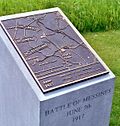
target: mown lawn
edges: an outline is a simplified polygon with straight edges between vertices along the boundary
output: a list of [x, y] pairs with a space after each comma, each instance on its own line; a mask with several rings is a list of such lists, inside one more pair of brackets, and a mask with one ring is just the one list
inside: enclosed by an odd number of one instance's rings
[[110, 126], [120, 126], [120, 31], [107, 31], [109, 32], [105, 32], [89, 33], [83, 34], [83, 35], [86, 39], [96, 51], [104, 61], [110, 68], [116, 76], [115, 89], [115, 91], [113, 101], [112, 111], [111, 116], [111, 121]]
[[120, 0], [0, 0], [0, 15], [3, 15], [17, 13], [35, 10], [43, 9], [45, 8], [60, 7], [69, 18], [79, 31], [83, 32], [90, 31], [96, 31], [116, 29], [120, 28]]

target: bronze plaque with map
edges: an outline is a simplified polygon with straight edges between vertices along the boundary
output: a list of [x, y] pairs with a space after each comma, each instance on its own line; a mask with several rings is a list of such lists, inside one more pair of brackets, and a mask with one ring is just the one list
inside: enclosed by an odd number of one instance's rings
[[43, 92], [47, 92], [52, 90], [78, 82], [107, 73], [109, 72], [106, 69], [95, 56], [88, 47], [78, 34], [77, 34], [71, 26], [66, 20], [58, 11], [53, 11], [55, 12], [51, 12], [16, 18], [4, 20], [3, 19], [2, 23], [7, 32], [8, 36], [11, 36], [11, 42], [15, 45], [16, 45], [19, 55], [23, 55], [21, 57], [24, 62], [29, 70], [32, 71], [31, 73], [38, 85], [42, 90]]

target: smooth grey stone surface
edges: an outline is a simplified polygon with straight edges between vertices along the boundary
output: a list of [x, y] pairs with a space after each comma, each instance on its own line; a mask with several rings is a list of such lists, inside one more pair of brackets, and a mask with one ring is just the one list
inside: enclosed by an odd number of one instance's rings
[[41, 126], [45, 126], [49, 125], [56, 126], [60, 126], [64, 125], [69, 126], [107, 126], [109, 125], [109, 118], [111, 107], [113, 90], [114, 88], [114, 84], [113, 86], [114, 81], [112, 78], [111, 80], [105, 81], [101, 83], [95, 84], [97, 85], [87, 87], [81, 90], [79, 90], [69, 93], [65, 95], [60, 96], [47, 101], [41, 102]]
[[29, 85], [28, 82], [25, 78], [22, 73], [19, 69], [16, 63], [8, 50], [5, 46], [3, 41], [0, 36], [0, 51], [1, 49], [0, 58], [1, 56], [0, 61], [0, 126], [39, 126], [39, 104], [40, 104], [35, 94]]
[[[112, 103], [112, 99], [114, 88], [114, 80], [115, 76], [108, 68], [109, 74], [104, 75], [94, 78], [69, 86], [44, 94], [39, 88], [20, 57], [8, 38], [2, 28], [0, 26], [0, 126], [109, 126], [109, 122]], [[104, 61], [99, 58], [102, 62]], [[95, 56], [97, 54], [94, 52]]]

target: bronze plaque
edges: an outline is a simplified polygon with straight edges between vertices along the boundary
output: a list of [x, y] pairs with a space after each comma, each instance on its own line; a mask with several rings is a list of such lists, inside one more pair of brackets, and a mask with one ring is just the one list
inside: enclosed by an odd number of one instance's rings
[[54, 12], [39, 14], [23, 17], [10, 19], [8, 20], [3, 20], [2, 22], [5, 28], [11, 37], [12, 39], [11, 43], [15, 44], [20, 56], [22, 53], [22, 58], [25, 64], [27, 64], [29, 70], [32, 71], [31, 73], [36, 81], [38, 85], [42, 90], [44, 92], [50, 91], [55, 89], [58, 88], [72, 84], [74, 84], [77, 82], [84, 80], [104, 74], [109, 72], [105, 69], [105, 68], [99, 61], [87, 46], [76, 33], [70, 25], [65, 19], [58, 11], [54, 11]]

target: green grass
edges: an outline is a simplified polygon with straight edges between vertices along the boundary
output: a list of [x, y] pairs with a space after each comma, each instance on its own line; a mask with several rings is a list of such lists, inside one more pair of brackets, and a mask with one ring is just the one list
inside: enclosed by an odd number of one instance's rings
[[57, 6], [61, 8], [69, 18], [79, 31], [83, 32], [90, 31], [111, 30], [109, 29], [119, 29], [120, 27], [120, 0], [0, 0], [0, 15], [13, 14], [13, 13], [24, 12], [28, 11], [41, 9], [55, 7]]
[[106, 32], [90, 33], [83, 34], [84, 36], [87, 40], [100, 56], [110, 68], [116, 76], [115, 91], [113, 100], [113, 104], [111, 116], [111, 121], [110, 126], [120, 126], [120, 31], [110, 31]]

